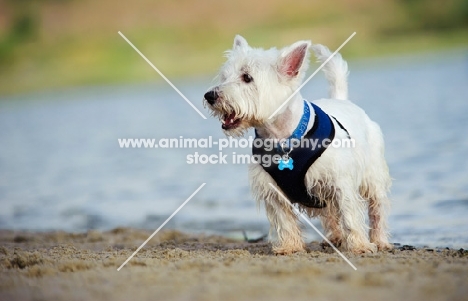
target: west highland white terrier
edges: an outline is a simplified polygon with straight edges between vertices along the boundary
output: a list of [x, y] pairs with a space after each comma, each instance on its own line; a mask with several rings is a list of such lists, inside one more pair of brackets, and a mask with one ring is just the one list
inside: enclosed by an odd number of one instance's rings
[[[298, 218], [288, 201], [295, 204], [310, 217], [320, 217], [327, 238], [334, 245], [355, 253], [364, 253], [391, 249], [392, 245], [388, 243], [387, 217], [389, 201], [386, 195], [392, 182], [384, 156], [384, 141], [379, 125], [372, 121], [363, 110], [348, 100], [347, 85], [348, 65], [338, 53], [322, 68], [329, 83], [329, 99], [321, 99], [310, 102], [305, 100], [297, 90], [301, 84], [308, 66], [309, 48], [313, 51], [319, 62], [324, 62], [333, 54], [325, 46], [317, 44], [312, 45], [310, 41], [299, 41], [280, 50], [273, 48], [267, 50], [250, 47], [245, 39], [239, 35], [234, 38], [233, 49], [226, 52], [227, 61], [223, 65], [217, 78], [219, 83], [204, 94], [204, 103], [212, 110], [212, 115], [220, 119], [225, 134], [231, 136], [241, 136], [250, 128], [255, 128], [256, 140], [273, 139], [278, 142], [275, 148], [269, 149], [255, 145], [252, 154], [262, 156], [276, 155], [276, 161], [269, 167], [258, 160], [249, 166], [249, 176], [251, 188], [258, 203], [264, 204], [271, 227], [270, 234], [274, 234], [273, 251], [277, 254], [288, 254], [304, 250], [304, 243]], [[331, 147], [336, 141], [353, 140], [353, 147]], [[314, 147], [301, 145], [305, 138], [316, 142]], [[273, 117], [269, 118], [290, 97], [292, 98]], [[270, 183], [279, 188], [282, 193], [278, 193]], [[369, 217], [369, 227], [366, 222], [366, 210]]]

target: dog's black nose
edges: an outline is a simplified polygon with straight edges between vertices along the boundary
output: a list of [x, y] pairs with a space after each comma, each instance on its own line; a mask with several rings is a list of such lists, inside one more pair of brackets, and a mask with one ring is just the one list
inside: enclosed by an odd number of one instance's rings
[[214, 91], [210, 91], [206, 93], [205, 93], [204, 97], [210, 105], [213, 105], [218, 98], [218, 94]]

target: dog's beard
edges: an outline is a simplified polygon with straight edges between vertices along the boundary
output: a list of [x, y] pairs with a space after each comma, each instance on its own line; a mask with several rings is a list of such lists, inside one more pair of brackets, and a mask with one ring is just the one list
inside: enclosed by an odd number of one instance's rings
[[235, 137], [240, 137], [244, 135], [248, 130], [250, 128], [258, 124], [251, 116], [242, 112], [239, 107], [229, 105], [226, 101], [222, 100], [213, 105], [207, 104], [205, 99], [205, 106], [210, 107], [211, 115], [219, 119], [221, 123], [221, 127], [225, 135]]
[[228, 136], [239, 137], [244, 135], [247, 131], [250, 126], [247, 120], [244, 115], [238, 113], [234, 110], [221, 111], [217, 110], [212, 110], [212, 115], [220, 120], [222, 129], [224, 133]]

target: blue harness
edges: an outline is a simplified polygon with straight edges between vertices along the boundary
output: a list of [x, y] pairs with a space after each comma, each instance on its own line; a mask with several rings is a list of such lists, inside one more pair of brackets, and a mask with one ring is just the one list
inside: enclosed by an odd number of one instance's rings
[[[304, 100], [304, 113], [298, 126], [291, 136], [277, 147], [270, 150], [265, 149], [265, 144], [253, 143], [252, 151], [253, 155], [262, 156], [269, 156], [270, 160], [260, 160], [260, 164], [270, 175], [292, 203], [298, 203], [307, 207], [314, 208], [322, 208], [327, 205], [317, 197], [308, 193], [305, 184], [305, 176], [308, 169], [323, 153], [334, 138], [335, 134], [335, 127], [329, 115], [313, 103], [310, 103], [315, 112], [315, 120], [312, 128], [304, 135], [310, 116], [310, 110], [307, 102]], [[310, 144], [302, 143], [296, 147], [290, 148], [293, 139], [302, 140], [308, 139]], [[278, 160], [280, 162], [275, 162], [271, 159], [274, 155], [289, 158], [289, 161]], [[268, 167], [261, 162], [272, 162]], [[262, 139], [255, 130], [256, 135], [255, 139]], [[335, 119], [340, 127], [347, 132], [345, 128]], [[256, 147], [256, 145], [262, 145], [262, 147]]]

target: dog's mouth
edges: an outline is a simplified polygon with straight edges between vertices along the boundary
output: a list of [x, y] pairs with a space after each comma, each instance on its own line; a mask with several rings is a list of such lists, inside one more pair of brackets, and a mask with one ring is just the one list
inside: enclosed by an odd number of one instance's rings
[[241, 121], [241, 119], [240, 118], [236, 118], [236, 116], [235, 112], [228, 114], [224, 114], [222, 121], [222, 129], [227, 130], [235, 129], [236, 128], [240, 125]]

